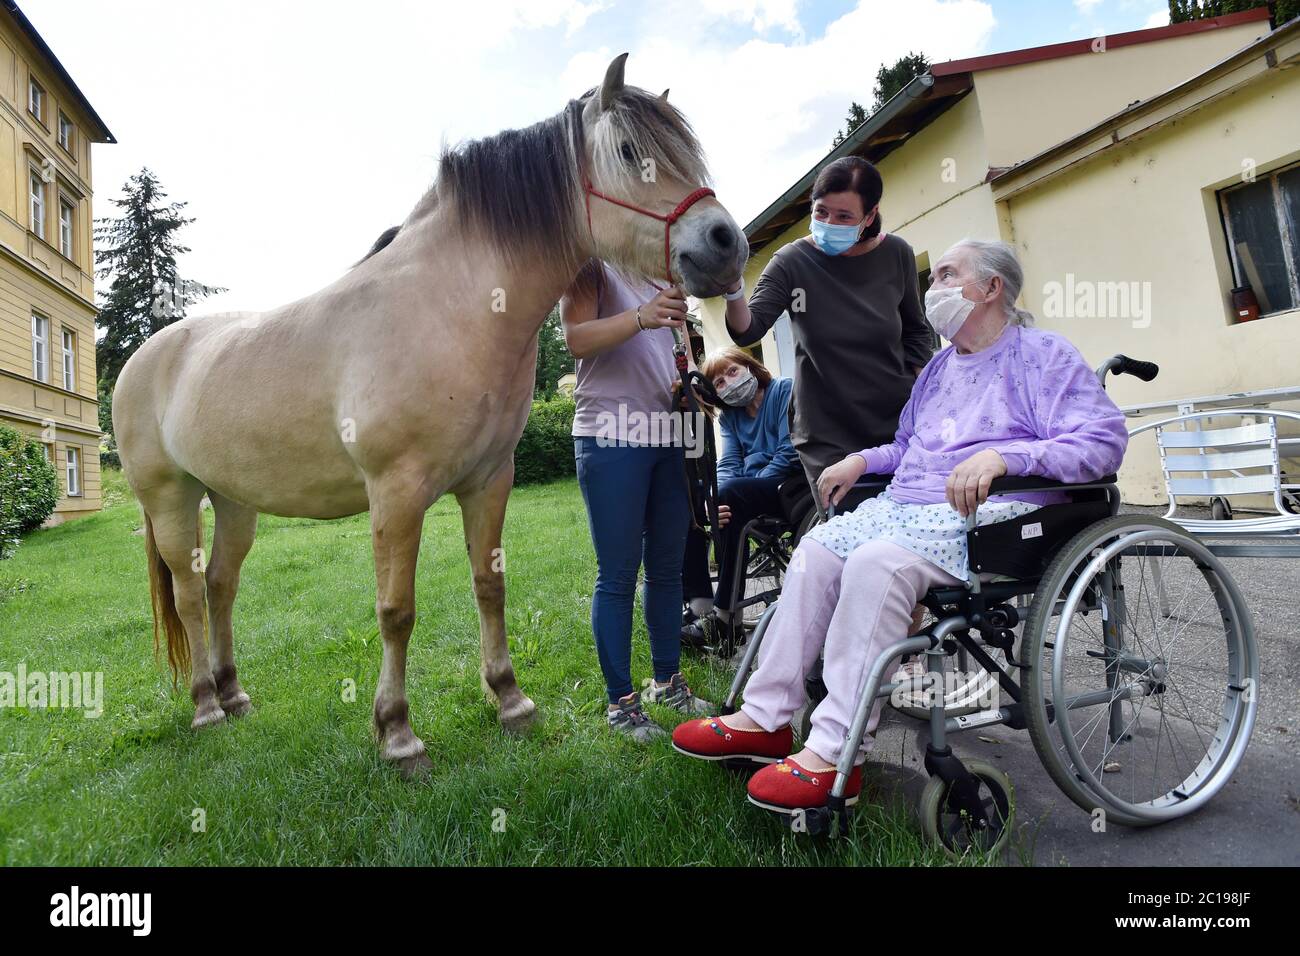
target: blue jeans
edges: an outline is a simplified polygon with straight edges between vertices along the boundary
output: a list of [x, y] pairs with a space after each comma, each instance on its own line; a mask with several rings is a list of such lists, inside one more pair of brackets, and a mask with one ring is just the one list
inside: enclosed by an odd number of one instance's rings
[[598, 569], [591, 614], [592, 629], [610, 704], [634, 691], [630, 669], [633, 606], [638, 568], [644, 563], [643, 605], [656, 681], [665, 682], [679, 670], [683, 557], [690, 516], [682, 447], [620, 446], [601, 447], [593, 435], [574, 438], [577, 477], [586, 505]]

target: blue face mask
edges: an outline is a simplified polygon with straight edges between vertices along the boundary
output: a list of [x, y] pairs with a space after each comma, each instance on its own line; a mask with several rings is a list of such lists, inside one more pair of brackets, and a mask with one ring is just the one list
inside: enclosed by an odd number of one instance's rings
[[810, 225], [810, 232], [815, 243], [822, 251], [829, 255], [841, 255], [859, 241], [859, 231], [866, 220], [865, 216], [863, 221], [856, 224], [835, 225], [812, 218]]

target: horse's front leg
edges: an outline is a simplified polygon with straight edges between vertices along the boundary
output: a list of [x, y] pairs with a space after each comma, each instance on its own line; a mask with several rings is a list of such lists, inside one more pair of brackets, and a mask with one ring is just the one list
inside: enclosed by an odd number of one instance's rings
[[501, 548], [501, 535], [506, 506], [513, 481], [513, 460], [509, 460], [483, 488], [458, 494], [480, 621], [482, 686], [489, 700], [498, 703], [498, 721], [507, 731], [525, 730], [536, 718], [536, 705], [518, 688], [509, 652], [504, 615], [505, 588], [504, 573], [504, 554]]
[[406, 664], [408, 644], [415, 620], [415, 574], [424, 515], [429, 503], [420, 491], [405, 482], [378, 480], [370, 486], [372, 536], [377, 582], [376, 610], [383, 642], [381, 673], [374, 700], [373, 717], [376, 736], [384, 758], [397, 764], [404, 774], [409, 776], [432, 767], [423, 742], [411, 730], [406, 690]]

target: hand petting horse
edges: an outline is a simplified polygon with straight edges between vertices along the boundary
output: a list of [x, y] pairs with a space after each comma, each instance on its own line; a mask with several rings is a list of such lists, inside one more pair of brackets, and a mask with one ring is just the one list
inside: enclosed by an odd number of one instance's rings
[[[161, 628], [174, 678], [189, 672], [195, 729], [247, 712], [251, 705], [236, 676], [231, 619], [241, 564], [253, 543], [258, 512], [326, 519], [370, 511], [383, 657], [372, 717], [382, 754], [408, 773], [430, 766], [424, 744], [411, 728], [405, 686], [407, 648], [415, 617], [415, 572], [424, 514], [447, 491], [460, 503], [480, 622], [482, 683], [506, 730], [524, 729], [535, 716], [535, 705], [517, 686], [504, 631], [504, 576], [494, 565], [513, 476], [513, 453], [531, 409], [539, 326], [584, 262], [595, 255], [635, 273], [679, 284], [696, 297], [714, 296], [738, 281], [749, 251], [743, 231], [713, 196], [700, 146], [684, 118], [666, 99], [623, 84], [625, 54], [611, 62], [603, 83], [548, 120], [449, 149], [441, 158], [437, 181], [399, 228], [388, 231], [350, 272], [311, 296], [263, 313], [189, 318], [161, 331], [142, 346], [121, 372], [114, 398], [113, 423], [126, 476], [144, 509], [157, 649]], [[194, 556], [204, 546], [199, 504], [206, 493], [215, 511], [215, 531], [206, 569]]]

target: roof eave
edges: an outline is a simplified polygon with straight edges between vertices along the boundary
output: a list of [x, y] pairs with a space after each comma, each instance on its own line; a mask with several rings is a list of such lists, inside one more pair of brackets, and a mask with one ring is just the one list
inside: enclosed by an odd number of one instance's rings
[[117, 140], [48, 45], [14, 0], [3, 0], [5, 9], [14, 19], [28, 39], [47, 62], [57, 77], [70, 91], [80, 107], [98, 128], [98, 137], [92, 141], [112, 144], [116, 144]]
[[[862, 153], [870, 146], [873, 138], [891, 122], [906, 114], [919, 101], [928, 98], [936, 89], [936, 78], [927, 72], [912, 79], [862, 124], [850, 132], [846, 139], [820, 160], [745, 227], [746, 236], [751, 239], [751, 253], [764, 245], [772, 238], [765, 239], [756, 246], [752, 242], [754, 235], [766, 227], [784, 211], [801, 202], [803, 196], [809, 192], [818, 174], [825, 165], [843, 157]], [[966, 87], [955, 94], [948, 88], [953, 100], [969, 91], [969, 78], [966, 74]], [[944, 78], [944, 83], [962, 83], [961, 75]]]
[[1162, 104], [1176, 99], [1222, 75], [1228, 73], [1286, 43], [1300, 33], [1300, 16], [1279, 26], [1274, 30], [1191, 77], [1144, 100], [1140, 100], [1091, 126], [998, 173], [990, 180], [1000, 198], [1007, 198], [1033, 185], [1040, 177], [1031, 176], [1027, 181], [1014, 185], [1015, 181], [1050, 162], [1054, 158], [1066, 155], [1093, 142], [1137, 115], [1156, 109]]

